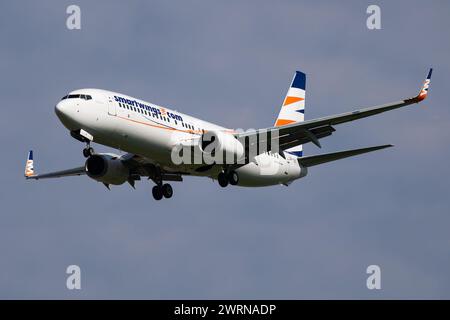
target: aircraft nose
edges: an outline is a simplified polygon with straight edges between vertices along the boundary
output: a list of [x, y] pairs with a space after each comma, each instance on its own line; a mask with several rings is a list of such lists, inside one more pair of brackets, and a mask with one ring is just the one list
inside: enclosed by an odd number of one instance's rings
[[60, 102], [56, 104], [55, 108], [55, 112], [57, 115], [57, 116], [61, 118], [65, 114], [64, 105], [66, 105], [62, 102], [64, 101], [60, 101]]
[[73, 116], [73, 112], [70, 110], [73, 109], [71, 106], [67, 101], [63, 100], [56, 104], [55, 108], [55, 112], [60, 121], [67, 127], [70, 128], [74, 126], [75, 120]]

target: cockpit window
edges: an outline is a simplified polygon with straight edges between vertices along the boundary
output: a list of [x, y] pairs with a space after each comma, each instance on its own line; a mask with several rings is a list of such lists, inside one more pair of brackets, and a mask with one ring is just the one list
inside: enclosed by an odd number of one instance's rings
[[91, 95], [77, 94], [70, 94], [72, 95], [67, 95], [62, 98], [61, 100], [69, 99], [78, 98], [86, 100], [91, 100], [92, 98], [92, 96]]

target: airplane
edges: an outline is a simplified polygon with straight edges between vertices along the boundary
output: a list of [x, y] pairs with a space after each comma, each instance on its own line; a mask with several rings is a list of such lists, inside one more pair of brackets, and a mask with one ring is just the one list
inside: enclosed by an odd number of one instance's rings
[[[209, 177], [217, 181], [222, 188], [231, 185], [250, 187], [259, 187], [277, 185], [289, 185], [295, 180], [305, 177], [310, 167], [390, 147], [389, 144], [308, 156], [303, 156], [303, 144], [312, 143], [321, 148], [320, 139], [331, 135], [335, 130], [334, 126], [420, 102], [427, 97], [432, 71], [431, 67], [417, 96], [394, 102], [345, 113], [308, 120], [304, 120], [306, 84], [306, 74], [296, 71], [273, 126], [262, 129], [239, 131], [227, 128], [160, 106], [120, 93], [98, 89], [82, 89], [73, 91], [63, 97], [55, 106], [56, 115], [73, 137], [86, 145], [82, 152], [86, 159], [84, 165], [70, 169], [37, 175], [34, 170], [33, 151], [29, 151], [25, 169], [25, 178], [36, 180], [50, 178], [85, 175], [104, 184], [109, 190], [111, 185], [120, 185], [127, 182], [135, 189], [135, 181], [146, 178], [154, 182], [152, 193], [155, 200], [172, 197], [173, 189], [168, 182], [183, 181], [184, 176]], [[120, 155], [109, 153], [96, 153], [91, 146], [93, 142], [126, 152]], [[177, 161], [188, 151], [201, 156], [197, 161]], [[233, 161], [218, 161], [216, 155], [232, 155]]]

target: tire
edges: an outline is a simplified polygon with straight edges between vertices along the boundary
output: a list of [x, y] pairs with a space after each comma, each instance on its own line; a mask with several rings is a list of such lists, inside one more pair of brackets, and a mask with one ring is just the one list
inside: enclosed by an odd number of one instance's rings
[[95, 153], [93, 148], [92, 147], [88, 147], [88, 148], [83, 149], [83, 156], [87, 158], [93, 155], [95, 154], [93, 153]]
[[230, 184], [233, 185], [237, 185], [239, 181], [239, 176], [236, 171], [231, 171], [228, 175], [228, 179]]
[[173, 190], [170, 184], [164, 184], [162, 187], [162, 193], [165, 198], [171, 198], [173, 194]]
[[162, 189], [162, 188], [158, 186], [154, 186], [152, 189], [152, 194], [155, 200], [161, 200], [163, 196]]
[[225, 187], [228, 185], [228, 178], [224, 172], [220, 172], [222, 173], [219, 173], [218, 178], [219, 185], [224, 188]]

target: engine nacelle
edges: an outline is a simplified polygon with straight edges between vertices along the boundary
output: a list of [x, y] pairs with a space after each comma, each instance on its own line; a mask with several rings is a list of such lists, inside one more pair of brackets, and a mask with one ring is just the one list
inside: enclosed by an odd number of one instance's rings
[[208, 131], [202, 135], [199, 144], [199, 148], [203, 153], [205, 158], [213, 159], [214, 162], [218, 164], [223, 163], [236, 163], [236, 161], [243, 157], [245, 152], [244, 147], [241, 142], [237, 139], [232, 134], [226, 133], [219, 131]]
[[118, 185], [122, 184], [128, 180], [129, 176], [129, 169], [123, 165], [122, 161], [120, 160], [118, 156], [110, 154], [94, 154], [87, 159], [85, 163], [85, 169], [88, 176], [93, 179], [97, 181], [102, 182], [107, 184]]

